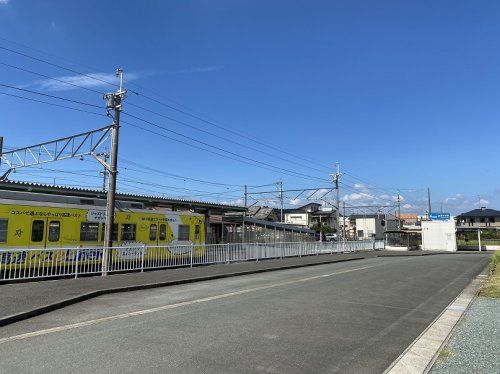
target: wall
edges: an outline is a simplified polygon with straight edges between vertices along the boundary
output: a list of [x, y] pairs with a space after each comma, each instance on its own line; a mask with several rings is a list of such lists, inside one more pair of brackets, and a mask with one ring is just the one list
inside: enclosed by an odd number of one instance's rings
[[456, 232], [455, 223], [453, 219], [449, 221], [422, 221], [422, 249], [425, 250], [453, 251], [457, 251]]

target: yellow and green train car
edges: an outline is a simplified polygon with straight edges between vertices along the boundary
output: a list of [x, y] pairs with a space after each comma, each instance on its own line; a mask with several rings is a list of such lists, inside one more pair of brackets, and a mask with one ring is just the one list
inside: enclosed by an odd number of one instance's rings
[[[31, 251], [33, 256], [40, 257], [28, 259], [30, 264], [44, 261], [44, 257], [53, 262], [55, 256], [59, 258], [56, 263], [74, 261], [76, 250], [102, 248], [105, 228], [105, 202], [99, 199], [85, 199], [73, 197], [3, 191], [0, 200], [0, 263], [3, 268], [13, 264], [28, 266], [27, 249], [43, 249], [47, 251]], [[147, 260], [165, 257], [200, 256], [204, 250], [205, 232], [204, 216], [193, 212], [146, 210], [140, 203], [122, 202], [116, 203], [113, 232], [113, 258], [125, 260], [137, 257], [138, 249], [147, 248], [142, 256]]]

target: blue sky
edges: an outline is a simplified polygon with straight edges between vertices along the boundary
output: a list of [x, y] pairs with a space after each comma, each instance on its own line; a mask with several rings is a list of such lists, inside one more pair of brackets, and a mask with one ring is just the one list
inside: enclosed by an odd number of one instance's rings
[[[329, 187], [335, 161], [341, 163], [342, 178], [341, 195], [348, 205], [392, 205], [399, 187], [403, 201], [403, 211], [425, 213], [427, 186], [432, 190], [433, 210], [460, 212], [482, 205], [500, 209], [500, 172], [495, 157], [498, 153], [500, 109], [500, 3], [491, 1], [170, 1], [49, 1], [0, 0], [0, 46], [30, 55], [100, 79], [112, 80], [115, 68], [123, 67], [130, 93], [124, 104], [125, 112], [232, 153], [282, 169], [270, 170], [229, 159], [157, 135], [161, 134], [202, 146], [124, 115], [123, 119], [158, 133], [154, 134], [123, 124], [120, 142], [120, 190], [236, 203], [240, 202], [244, 183], [253, 186], [271, 184], [282, 178], [285, 189]], [[107, 125], [105, 118], [0, 95], [0, 132], [7, 147], [27, 145]], [[84, 162], [76, 160], [45, 165], [44, 170], [18, 170], [11, 178], [99, 187], [99, 166], [88, 157]], [[0, 64], [0, 83], [104, 106], [100, 95]], [[0, 63], [8, 64], [102, 92], [113, 91], [113, 86], [0, 49]], [[287, 206], [306, 203], [309, 194], [286, 193]], [[1, 92], [43, 99], [34, 95], [0, 87]], [[138, 109], [134, 104], [153, 110], [162, 116]], [[204, 130], [200, 131], [173, 121], [164, 116]], [[203, 182], [173, 177], [162, 172], [199, 180]], [[276, 199], [276, 194], [252, 196]], [[250, 191], [276, 189], [273, 185]], [[323, 190], [311, 196], [312, 201], [323, 194]], [[235, 135], [240, 132], [258, 142]], [[130, 161], [153, 168], [145, 170]], [[162, 104], [190, 113], [186, 115]], [[151, 101], [142, 94], [164, 103]]]

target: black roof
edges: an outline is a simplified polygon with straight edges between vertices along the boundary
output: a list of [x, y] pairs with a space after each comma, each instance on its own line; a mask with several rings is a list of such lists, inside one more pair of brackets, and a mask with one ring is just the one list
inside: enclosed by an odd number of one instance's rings
[[486, 208], [482, 208], [478, 209], [475, 209], [465, 213], [463, 213], [456, 218], [477, 217], [496, 217], [500, 216], [500, 211], [492, 209]]

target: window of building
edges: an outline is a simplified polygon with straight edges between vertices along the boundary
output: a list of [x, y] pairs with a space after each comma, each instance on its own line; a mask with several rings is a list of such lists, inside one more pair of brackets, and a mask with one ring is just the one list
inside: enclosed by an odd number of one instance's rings
[[42, 220], [34, 220], [32, 223], [32, 228], [31, 241], [34, 242], [39, 242], [43, 241], [44, 233], [44, 226], [45, 222]]
[[8, 219], [0, 219], [0, 243], [4, 243], [7, 242], [8, 223]]
[[164, 241], [166, 238], [166, 225], [164, 224], [160, 224], [159, 231], [159, 240]]
[[150, 227], [149, 237], [150, 241], [156, 241], [158, 228], [156, 224], [151, 224]]
[[189, 240], [189, 234], [190, 226], [188, 225], [179, 225], [178, 230], [178, 240], [182, 241], [186, 241]]
[[489, 220], [490, 223], [495, 223], [495, 217], [490, 217]]
[[134, 224], [122, 224], [121, 227], [121, 240], [135, 240], [136, 236], [136, 225]]
[[80, 241], [83, 242], [90, 242], [94, 241], [97, 242], [98, 240], [99, 224], [97, 223], [87, 222], [83, 222], [81, 223], [80, 232]]
[[364, 233], [363, 230], [358, 230], [357, 233], [358, 231], [358, 236], [359, 238], [363, 238], [364, 237]]
[[59, 241], [60, 235], [60, 221], [51, 221], [49, 222], [49, 226], [48, 241], [51, 242], [55, 242]]

